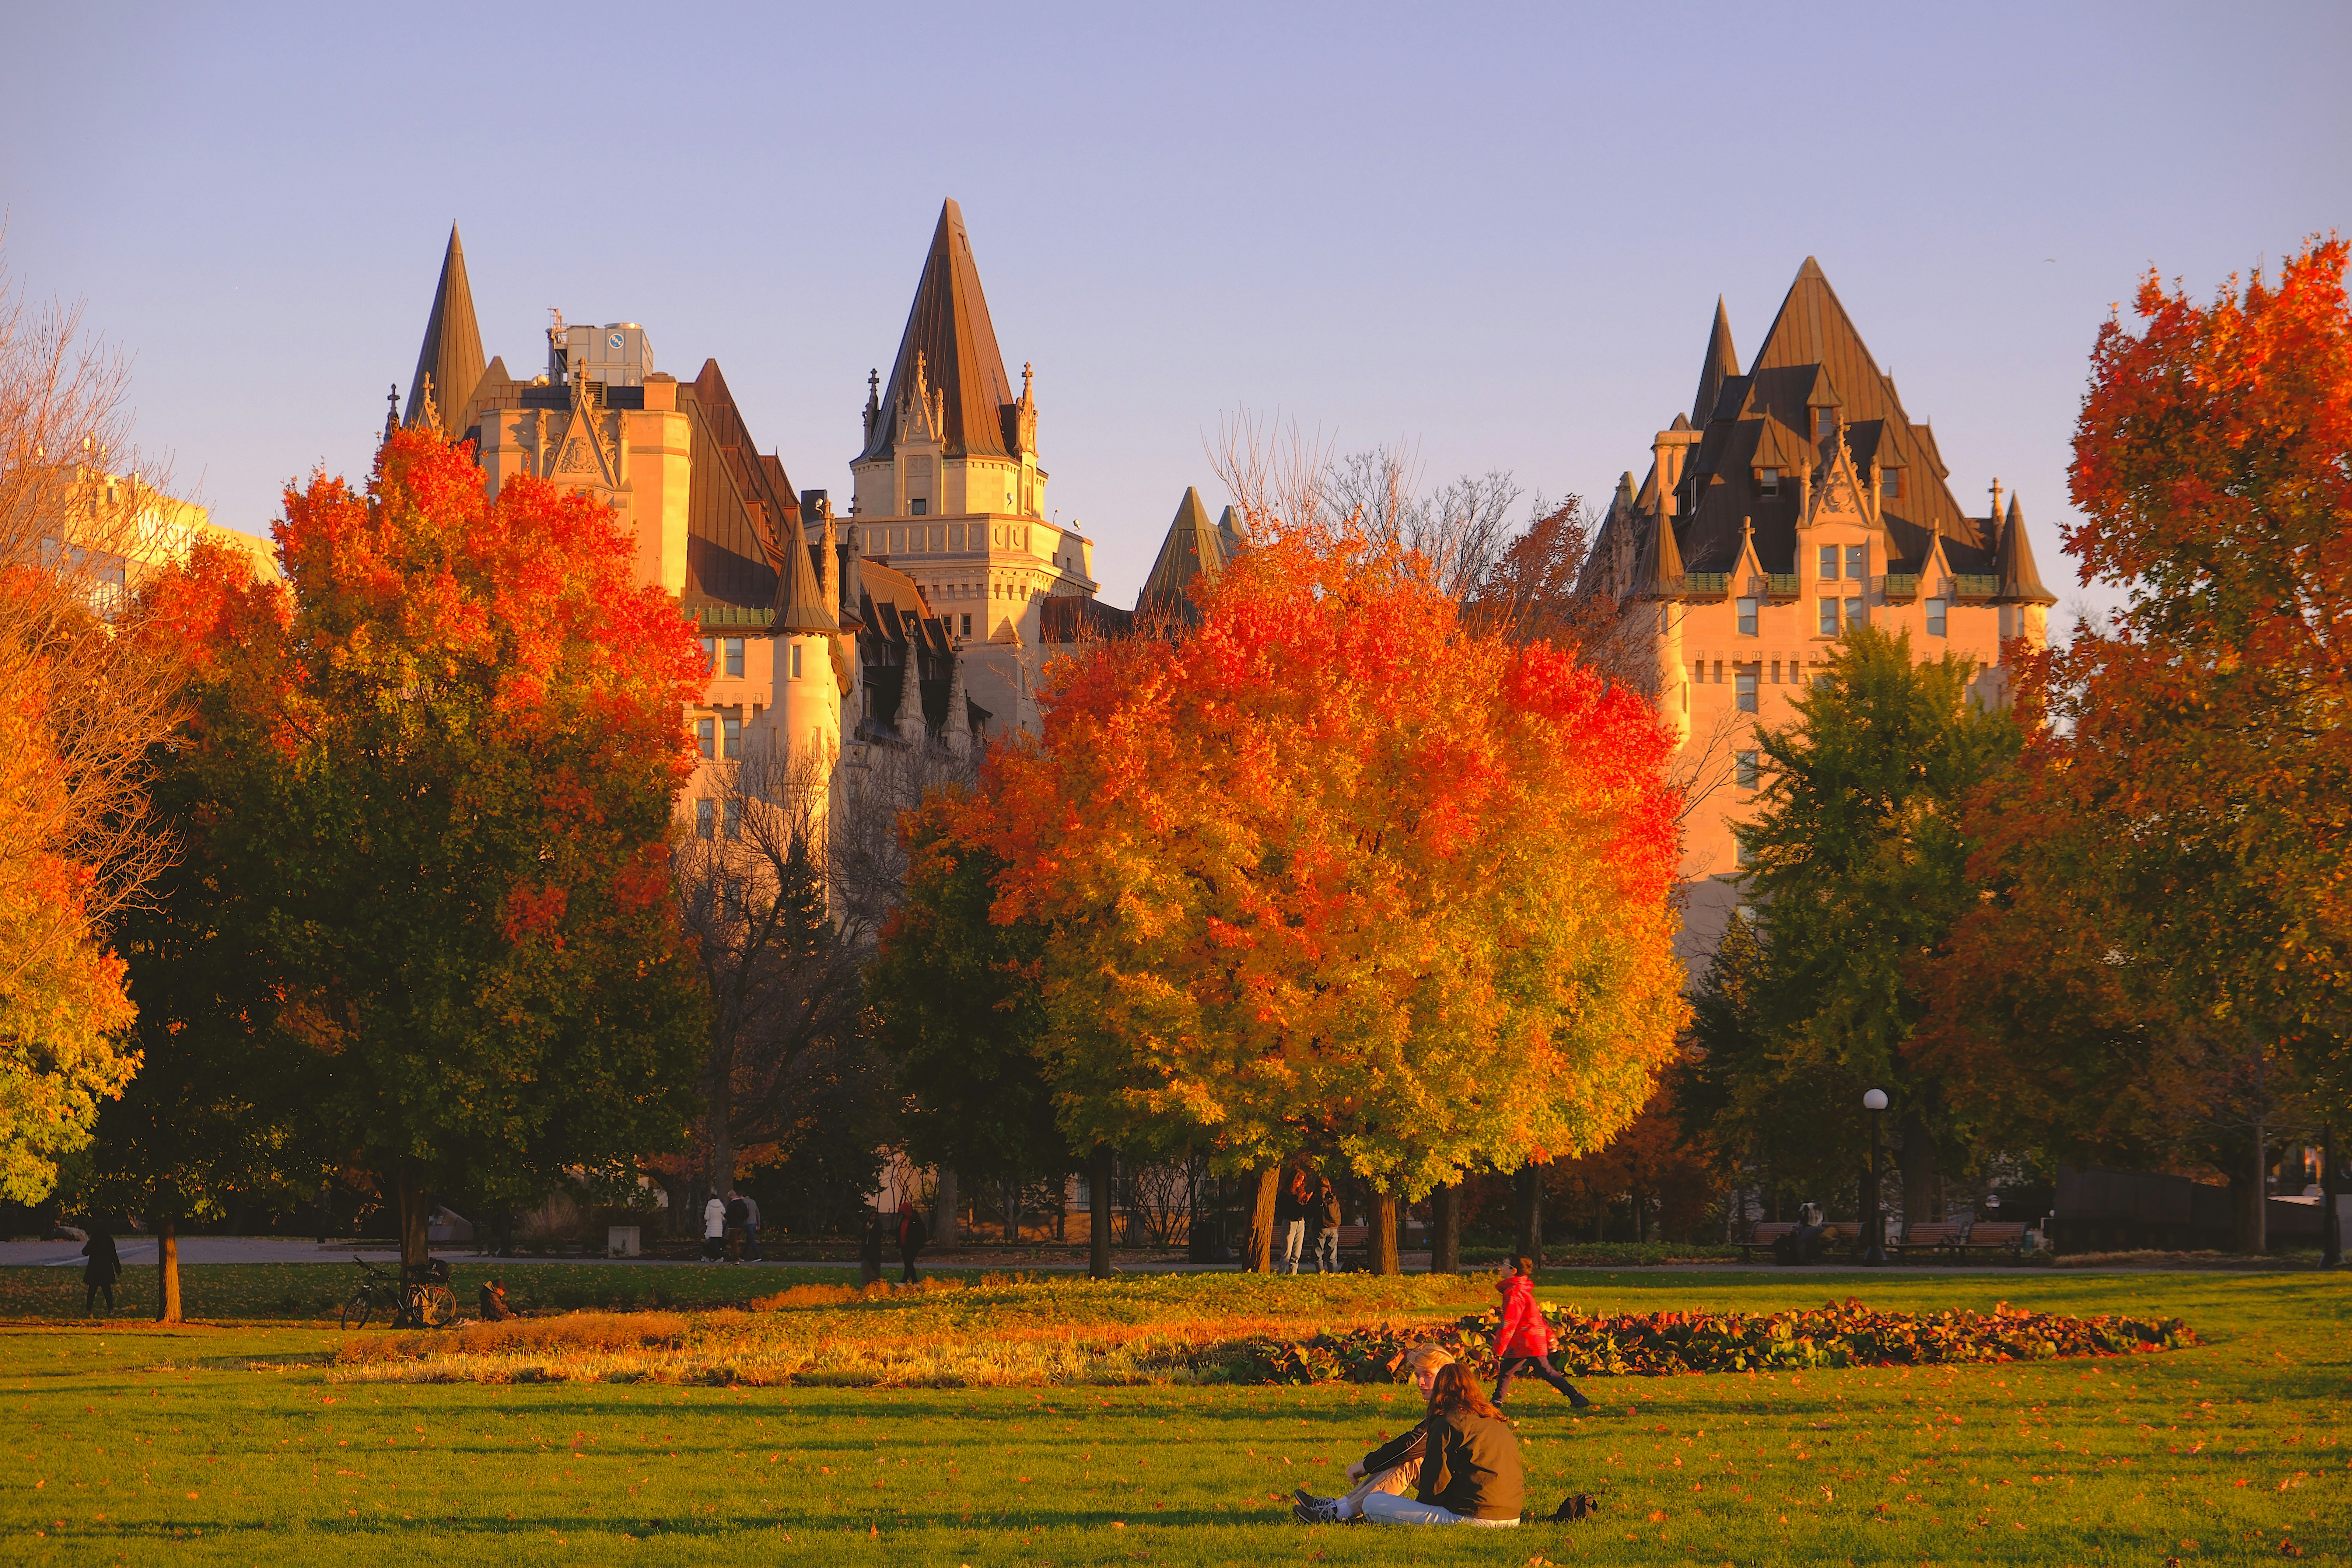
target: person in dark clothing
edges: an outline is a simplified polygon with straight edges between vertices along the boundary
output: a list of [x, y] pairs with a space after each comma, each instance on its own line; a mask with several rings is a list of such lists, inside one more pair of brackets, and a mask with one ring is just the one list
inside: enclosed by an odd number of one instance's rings
[[1818, 1205], [1809, 1203], [1801, 1207], [1799, 1226], [1772, 1244], [1776, 1261], [1783, 1266], [1809, 1266], [1821, 1256], [1825, 1227], [1822, 1222], [1822, 1212]]
[[908, 1207], [901, 1211], [898, 1234], [898, 1245], [904, 1269], [904, 1283], [910, 1284], [918, 1282], [917, 1258], [928, 1240], [928, 1229], [919, 1209]]
[[1339, 1230], [1342, 1221], [1342, 1206], [1337, 1188], [1328, 1177], [1320, 1177], [1308, 1207], [1309, 1223], [1314, 1231], [1314, 1252], [1318, 1272], [1323, 1274], [1339, 1273]]
[[1309, 1196], [1305, 1173], [1294, 1171], [1287, 1182], [1278, 1185], [1274, 1217], [1275, 1234], [1280, 1244], [1279, 1264], [1282, 1272], [1293, 1276], [1297, 1274], [1303, 1245]]
[[83, 1273], [86, 1289], [85, 1315], [94, 1315], [96, 1300], [102, 1292], [110, 1314], [114, 1309], [113, 1285], [123, 1270], [113, 1238], [106, 1230], [93, 1226], [80, 1253], [89, 1259]]
[[[1300, 1487], [1295, 1493], [1294, 1517], [1305, 1524], [1344, 1522], [1362, 1517], [1363, 1500], [1375, 1490], [1402, 1496], [1416, 1488], [1425, 1451], [1426, 1418], [1411, 1429], [1382, 1444], [1348, 1468], [1348, 1479], [1356, 1483], [1349, 1492], [1337, 1497], [1318, 1497]], [[1426, 1401], [1441, 1370], [1455, 1361], [1452, 1353], [1438, 1346], [1422, 1346], [1404, 1352], [1402, 1360]]]
[[1524, 1469], [1515, 1433], [1486, 1399], [1470, 1368], [1457, 1362], [1438, 1370], [1430, 1401], [1419, 1482], [1412, 1499], [1375, 1491], [1362, 1499], [1363, 1517], [1374, 1522], [1399, 1524], [1459, 1524], [1501, 1528], [1517, 1527], [1524, 1500]]
[[523, 1314], [508, 1301], [502, 1278], [493, 1278], [480, 1288], [478, 1295], [479, 1317], [485, 1321], [505, 1321], [520, 1318]]
[[884, 1268], [883, 1235], [878, 1215], [875, 1211], [867, 1209], [860, 1244], [860, 1287], [875, 1285], [880, 1281]]

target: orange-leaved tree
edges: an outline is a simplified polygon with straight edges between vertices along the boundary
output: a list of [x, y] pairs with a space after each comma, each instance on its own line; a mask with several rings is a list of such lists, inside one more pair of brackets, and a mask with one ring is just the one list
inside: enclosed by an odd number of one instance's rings
[[[1982, 804], [1975, 873], [1995, 894], [1956, 934], [1948, 994], [2002, 999], [1976, 1026], [1949, 1019], [1940, 1049], [1963, 1067], [1972, 1053], [2031, 1059], [2044, 1117], [2074, 1108], [2075, 1132], [2099, 1134], [2115, 1103], [2105, 1088], [2147, 1077], [2155, 1049], [2246, 1063], [2228, 1075], [2266, 1087], [2292, 1078], [2345, 1097], [2343, 1042], [2352, 1036], [2352, 311], [2347, 311], [2345, 242], [2311, 240], [2271, 278], [2258, 270], [2202, 304], [2150, 272], [2135, 298], [2137, 331], [2113, 318], [2100, 328], [2075, 439], [2071, 491], [2083, 518], [2064, 531], [2084, 579], [2116, 584], [2126, 601], [2109, 626], [2084, 626], [2068, 647], [2027, 660], [2021, 711], [2039, 721], [2021, 767]], [[2267, 1087], [2242, 1107], [2233, 1180], [2245, 1200], [2246, 1240], [2260, 1245]], [[2030, 1018], [2068, 1021], [2063, 1053]]]
[[[288, 494], [278, 533], [289, 592], [197, 567], [158, 592], [201, 649], [189, 733], [158, 787], [186, 836], [193, 868], [146, 949], [155, 973], [135, 989], [152, 1053], [183, 1035], [268, 1028], [283, 1078], [304, 1086], [299, 1117], [341, 1161], [378, 1173], [398, 1198], [404, 1258], [422, 1257], [429, 1194], [458, 1185], [495, 1201], [677, 1143], [692, 1109], [704, 1002], [675, 926], [666, 853], [675, 796], [692, 763], [679, 713], [704, 678], [699, 650], [672, 600], [634, 581], [632, 542], [605, 503], [524, 477], [488, 498], [468, 451], [415, 431], [388, 438], [364, 495], [323, 474]], [[236, 973], [268, 963], [267, 1010], [189, 980], [213, 947], [234, 952]]]
[[1049, 1018], [1045, 1043], [1066, 1126], [1078, 1147], [1139, 1139], [1207, 1145], [1224, 1168], [1265, 1171], [1301, 1149], [1339, 1157], [1383, 1192], [1418, 1196], [1475, 1167], [1502, 1168], [1599, 1147], [1643, 1105], [1684, 1014], [1672, 944], [1675, 801], [1663, 775], [1670, 742], [1650, 707], [1545, 642], [1518, 645], [1467, 624], [1417, 557], [1339, 529], [1255, 528], [1259, 542], [1201, 595], [1202, 623], [1185, 637], [1095, 644], [1051, 668], [1042, 737], [1002, 749], [989, 763], [977, 833], [1002, 862], [994, 917], [1047, 928], [1039, 973]]

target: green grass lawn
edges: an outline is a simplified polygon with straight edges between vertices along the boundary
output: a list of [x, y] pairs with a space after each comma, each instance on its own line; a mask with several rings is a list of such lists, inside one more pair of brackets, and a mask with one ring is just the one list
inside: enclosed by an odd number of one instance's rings
[[1541, 1386], [1513, 1395], [1536, 1502], [1591, 1489], [1605, 1505], [1596, 1521], [1514, 1532], [1295, 1526], [1284, 1501], [1293, 1485], [1332, 1490], [1346, 1462], [1416, 1417], [1410, 1388], [1060, 1387], [982, 1390], [683, 1387], [656, 1384], [387, 1384], [332, 1381], [340, 1333], [284, 1322], [179, 1327], [20, 1321], [0, 1330], [0, 1561], [77, 1564], [165, 1561], [270, 1564], [826, 1562], [957, 1563], [1416, 1562], [2191, 1563], [2280, 1561], [2284, 1541], [2311, 1562], [2352, 1562], [2352, 1282], [2323, 1275], [1701, 1275], [1643, 1271], [1550, 1278], [1544, 1294], [1591, 1310], [1782, 1308], [1851, 1294], [1885, 1309], [1987, 1308], [2001, 1298], [2046, 1310], [2181, 1315], [2210, 1342], [2161, 1355], [1976, 1367], [1600, 1381], [1586, 1385], [1601, 1407], [1580, 1419]]

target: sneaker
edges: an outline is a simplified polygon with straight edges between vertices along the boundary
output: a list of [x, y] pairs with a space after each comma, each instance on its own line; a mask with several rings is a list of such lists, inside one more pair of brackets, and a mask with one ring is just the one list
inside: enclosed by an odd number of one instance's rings
[[1571, 1389], [1569, 1395], [1572, 1409], [1580, 1411], [1590, 1408], [1593, 1402], [1578, 1391]]
[[1317, 1498], [1297, 1503], [1293, 1508], [1294, 1518], [1304, 1524], [1330, 1524], [1339, 1522], [1337, 1499]]

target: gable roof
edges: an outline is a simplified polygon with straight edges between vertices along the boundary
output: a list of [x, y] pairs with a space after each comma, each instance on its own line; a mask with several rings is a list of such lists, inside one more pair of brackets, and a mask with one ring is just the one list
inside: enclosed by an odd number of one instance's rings
[[1198, 606], [1192, 603], [1189, 590], [1194, 578], [1205, 574], [1213, 580], [1224, 565], [1224, 550], [1217, 528], [1212, 523], [1196, 488], [1187, 488], [1136, 604], [1138, 615], [1177, 616], [1191, 623], [1198, 618]]
[[997, 342], [959, 205], [950, 198], [943, 205], [890, 375], [858, 461], [889, 457], [898, 436], [898, 405], [912, 383], [917, 354], [924, 358], [927, 378], [944, 402], [944, 447], [947, 456], [1012, 456], [1005, 435], [1005, 410], [1016, 403]]
[[426, 379], [430, 375], [433, 400], [446, 430], [463, 431], [463, 420], [485, 367], [481, 341], [458, 231], [453, 223], [402, 422], [414, 425], [423, 414]]
[[784, 560], [787, 539], [801, 539], [799, 501], [779, 461], [756, 450], [743, 418], [715, 360], [707, 360], [696, 379], [677, 384], [677, 405], [689, 419], [687, 574], [681, 600], [689, 614], [704, 605], [727, 605], [755, 610], [779, 606], [777, 562]]

